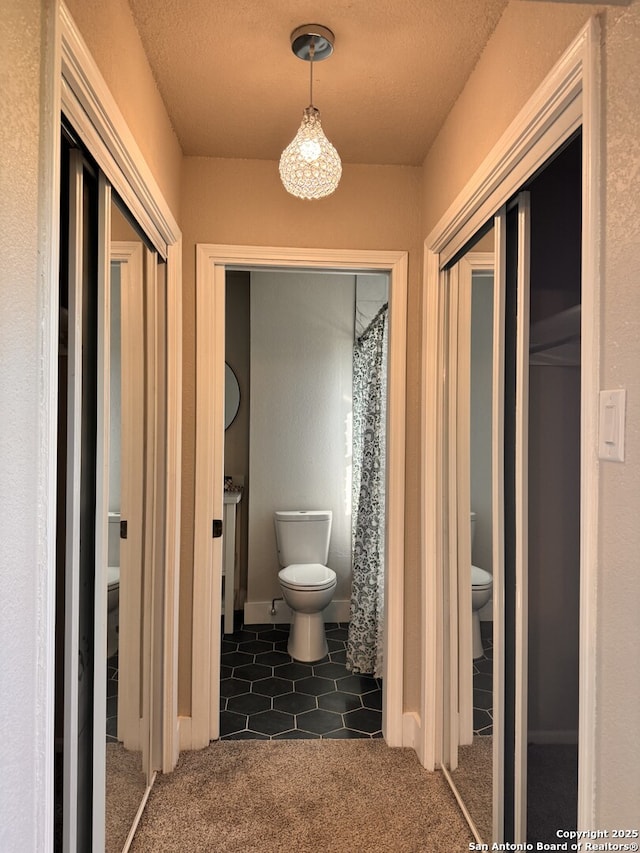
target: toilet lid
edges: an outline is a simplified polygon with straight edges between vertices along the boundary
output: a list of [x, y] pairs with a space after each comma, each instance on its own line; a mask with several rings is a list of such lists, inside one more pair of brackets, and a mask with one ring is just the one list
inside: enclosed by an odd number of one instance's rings
[[472, 587], [481, 588], [491, 586], [492, 582], [492, 575], [482, 568], [472, 565], [471, 569]]
[[280, 570], [278, 575], [281, 583], [289, 588], [298, 589], [320, 590], [325, 589], [333, 585], [336, 581], [336, 573], [331, 569], [323, 565], [315, 563], [307, 564], [292, 564]]

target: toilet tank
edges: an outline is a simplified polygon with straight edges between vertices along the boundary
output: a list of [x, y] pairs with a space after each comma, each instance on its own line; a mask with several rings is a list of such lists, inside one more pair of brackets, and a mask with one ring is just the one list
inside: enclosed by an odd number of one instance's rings
[[332, 517], [332, 512], [328, 510], [322, 511], [297, 511], [275, 511], [274, 516], [275, 530], [279, 564], [283, 567], [294, 564], [317, 563], [326, 565], [329, 548]]

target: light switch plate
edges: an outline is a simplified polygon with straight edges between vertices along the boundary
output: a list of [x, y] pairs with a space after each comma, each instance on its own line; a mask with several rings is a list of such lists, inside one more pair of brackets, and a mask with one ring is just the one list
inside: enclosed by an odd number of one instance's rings
[[603, 460], [620, 462], [624, 461], [626, 391], [625, 389], [617, 389], [615, 390], [601, 391], [599, 397], [599, 445], [598, 452], [599, 458]]

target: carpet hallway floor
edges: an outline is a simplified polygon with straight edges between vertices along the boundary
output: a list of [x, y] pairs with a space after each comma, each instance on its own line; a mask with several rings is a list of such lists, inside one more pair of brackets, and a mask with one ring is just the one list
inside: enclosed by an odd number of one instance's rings
[[442, 774], [424, 771], [411, 749], [391, 749], [381, 740], [218, 741], [203, 750], [183, 753], [175, 771], [156, 780], [130, 850], [134, 853], [332, 853], [459, 853], [468, 850], [472, 835]]

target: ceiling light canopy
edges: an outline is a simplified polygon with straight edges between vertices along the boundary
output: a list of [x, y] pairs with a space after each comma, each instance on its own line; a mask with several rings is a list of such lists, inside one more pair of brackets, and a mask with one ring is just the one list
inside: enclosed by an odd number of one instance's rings
[[313, 104], [313, 62], [327, 59], [333, 53], [334, 35], [328, 28], [314, 24], [298, 27], [291, 35], [291, 49], [299, 58], [310, 63], [310, 103], [303, 113], [303, 119], [297, 134], [281, 155], [279, 169], [284, 188], [291, 194], [302, 199], [316, 199], [330, 195], [337, 188], [342, 172], [341, 160], [336, 150], [323, 132], [319, 112]]

